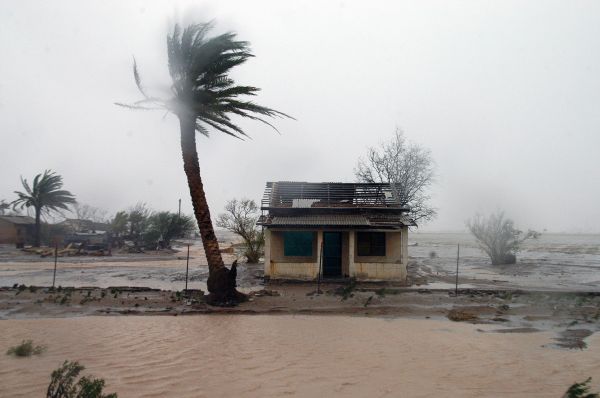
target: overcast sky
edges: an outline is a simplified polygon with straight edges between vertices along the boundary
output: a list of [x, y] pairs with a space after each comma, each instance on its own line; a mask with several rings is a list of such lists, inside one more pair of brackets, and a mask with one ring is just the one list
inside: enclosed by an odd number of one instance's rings
[[437, 165], [438, 179], [431, 193], [440, 216], [421, 229], [425, 231], [464, 230], [464, 221], [475, 213], [504, 208], [520, 227], [557, 232], [600, 232], [600, 1], [466, 1], [462, 2], [372, 1], [287, 2], [277, 1], [203, 2], [133, 1], [1, 1], [0, 5], [0, 199], [14, 200], [13, 191], [20, 188], [19, 175], [30, 178], [47, 168], [57, 171], [80, 202], [115, 211], [145, 200], [153, 209], [176, 210], [179, 197], [185, 212], [192, 212], [180, 152], [176, 117], [159, 112], [129, 111], [112, 103], [139, 100], [131, 70], [134, 55], [148, 89], [169, 87], [165, 37], [174, 21], [216, 21], [216, 31], [234, 30], [251, 43], [256, 57], [238, 68], [233, 75], [240, 84], [262, 87], [257, 102], [293, 115], [297, 120], [276, 120], [281, 135], [258, 123], [240, 122], [253, 139], [244, 142], [214, 133], [210, 139], [198, 138], [201, 171], [213, 217], [222, 211], [225, 200], [235, 197], [260, 198], [266, 181], [284, 180], [353, 182], [357, 158], [366, 154], [366, 148], [390, 138], [399, 126], [409, 139], [430, 149]]

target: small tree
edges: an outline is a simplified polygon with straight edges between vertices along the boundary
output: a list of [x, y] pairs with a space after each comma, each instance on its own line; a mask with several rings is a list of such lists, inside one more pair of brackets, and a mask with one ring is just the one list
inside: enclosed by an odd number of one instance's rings
[[466, 223], [468, 228], [477, 240], [481, 249], [490, 257], [493, 265], [512, 264], [516, 264], [516, 253], [518, 252], [523, 241], [532, 238], [538, 238], [541, 234], [533, 230], [529, 230], [524, 235], [523, 231], [516, 229], [512, 220], [504, 217], [504, 211], [499, 211], [487, 217], [482, 216], [478, 214]]
[[73, 211], [77, 219], [82, 220], [89, 220], [98, 223], [103, 223], [107, 221], [107, 210], [103, 209], [86, 204], [78, 202], [73, 204]]
[[116, 393], [104, 395], [102, 391], [105, 385], [104, 379], [95, 379], [91, 377], [84, 376], [77, 380], [81, 371], [86, 368], [77, 362], [73, 362], [65, 361], [61, 367], [53, 371], [51, 375], [51, 381], [47, 390], [47, 398], [118, 398]]
[[397, 129], [393, 138], [381, 144], [379, 148], [369, 147], [366, 159], [359, 159], [355, 174], [356, 179], [360, 182], [373, 183], [389, 182], [402, 205], [410, 207], [410, 215], [416, 222], [432, 220], [436, 215], [436, 211], [429, 202], [430, 196], [427, 191], [434, 180], [434, 163], [429, 150], [413, 143], [407, 143], [402, 131]]
[[129, 209], [127, 217], [129, 229], [128, 234], [128, 238], [132, 240], [136, 246], [140, 246], [143, 242], [143, 236], [146, 231], [151, 213], [151, 210], [147, 207], [145, 203], [140, 202], [136, 204], [136, 205]]
[[116, 213], [112, 220], [110, 222], [112, 232], [115, 237], [120, 238], [127, 232], [128, 219], [128, 215], [125, 211], [121, 211]]
[[183, 236], [194, 230], [195, 226], [192, 216], [182, 215], [166, 211], [153, 213], [149, 218], [148, 229], [145, 234], [145, 238], [146, 242], [155, 246], [160, 245], [163, 247], [170, 247], [172, 239]]
[[264, 244], [264, 235], [261, 229], [258, 228], [256, 224], [259, 216], [259, 209], [256, 203], [252, 200], [244, 198], [240, 200], [234, 199], [228, 201], [225, 207], [226, 213], [221, 213], [216, 221], [216, 225], [232, 232], [240, 236], [244, 241], [246, 246], [245, 255], [248, 263], [257, 263], [262, 255]]

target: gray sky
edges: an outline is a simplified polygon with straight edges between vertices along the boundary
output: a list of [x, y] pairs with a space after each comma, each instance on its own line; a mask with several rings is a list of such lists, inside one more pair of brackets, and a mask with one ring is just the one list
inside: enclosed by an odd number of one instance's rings
[[600, 1], [393, 2], [373, 1], [290, 2], [274, 1], [205, 2], [131, 1], [1, 1], [0, 5], [0, 198], [14, 199], [13, 191], [20, 188], [19, 175], [30, 178], [49, 167], [64, 176], [65, 185], [81, 202], [108, 209], [111, 213], [143, 200], [156, 209], [175, 210], [181, 196], [184, 212], [192, 211], [181, 161], [177, 120], [160, 112], [128, 111], [112, 103], [139, 100], [131, 70], [134, 54], [146, 85], [150, 90], [168, 86], [165, 37], [173, 21], [201, 21], [216, 19], [217, 31], [236, 30], [240, 38], [251, 42], [256, 57], [237, 69], [234, 75], [238, 82], [263, 88], [257, 102], [291, 114], [298, 119], [277, 121], [281, 136], [259, 123], [241, 122], [253, 139], [244, 142], [214, 133], [210, 139], [199, 138], [200, 163], [213, 216], [220, 212], [226, 199], [245, 196], [259, 200], [266, 180], [336, 181], [351, 182], [356, 161], [371, 146], [391, 137], [397, 125], [409, 139], [431, 149], [439, 175], [432, 194], [440, 216], [421, 230], [464, 230], [464, 221], [475, 213], [504, 208], [520, 227], [559, 232], [600, 232]]

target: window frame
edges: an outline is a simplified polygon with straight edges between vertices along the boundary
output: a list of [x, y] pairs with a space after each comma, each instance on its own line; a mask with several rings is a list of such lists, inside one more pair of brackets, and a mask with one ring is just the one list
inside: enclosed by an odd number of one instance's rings
[[[387, 237], [385, 232], [367, 231], [357, 231], [356, 242], [357, 256], [362, 257], [386, 257], [387, 253]], [[364, 244], [368, 244], [368, 248], [367, 252], [364, 251], [365, 247]], [[382, 241], [375, 241], [380, 240]]]
[[[314, 257], [314, 249], [315, 231], [283, 231], [283, 253], [284, 257]], [[286, 242], [289, 242], [290, 236], [296, 234], [301, 234], [306, 235], [310, 234], [310, 253], [308, 250], [302, 251], [298, 246], [298, 241], [295, 246], [290, 247]], [[289, 250], [293, 248], [297, 250], [290, 253]], [[309, 240], [305, 240], [302, 244], [307, 244]], [[302, 248], [307, 250], [307, 247]], [[304, 239], [308, 238], [306, 236]]]

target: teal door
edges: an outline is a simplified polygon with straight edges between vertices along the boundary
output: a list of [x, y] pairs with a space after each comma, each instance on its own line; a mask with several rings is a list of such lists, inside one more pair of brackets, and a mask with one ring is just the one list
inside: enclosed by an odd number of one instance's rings
[[323, 232], [323, 239], [324, 244], [323, 251], [323, 277], [340, 277], [342, 274], [342, 257], [341, 232]]

